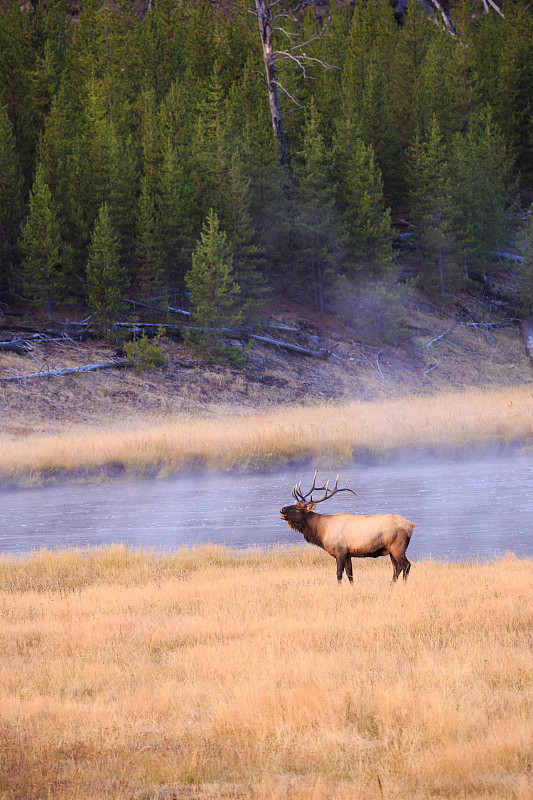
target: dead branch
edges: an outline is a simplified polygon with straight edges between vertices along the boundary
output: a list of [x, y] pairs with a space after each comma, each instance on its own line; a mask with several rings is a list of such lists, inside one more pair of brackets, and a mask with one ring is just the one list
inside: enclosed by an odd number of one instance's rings
[[431, 0], [432, 4], [437, 10], [440, 14], [446, 28], [451, 35], [455, 37], [455, 29], [450, 20], [442, 8], [438, 0]]
[[435, 364], [430, 365], [428, 369], [427, 369], [421, 374], [425, 375], [429, 373], [440, 366], [436, 363]]
[[492, 1], [494, 0], [482, 0], [485, 12], [485, 13], [489, 14], [489, 6], [493, 8], [494, 11], [504, 19], [506, 18], [498, 6]]
[[376, 355], [376, 363], [374, 364], [368, 357], [365, 352], [364, 345], [361, 345], [361, 354], [366, 363], [372, 368], [377, 370], [382, 380], [386, 380], [382, 372], [381, 368], [379, 364], [379, 357], [383, 351], [379, 350]]
[[0, 381], [7, 382], [22, 381], [26, 379], [68, 375], [77, 373], [88, 372], [106, 369], [117, 368], [123, 368], [126, 363], [125, 359], [117, 359], [116, 361], [84, 365], [72, 368], [68, 368], [59, 370], [53, 370], [44, 372], [42, 371], [34, 373], [16, 376], [4, 377], [0, 378]]
[[442, 339], [454, 330], [460, 323], [457, 319], [448, 327], [448, 329], [439, 335], [426, 344], [426, 348], [429, 348], [430, 345]]

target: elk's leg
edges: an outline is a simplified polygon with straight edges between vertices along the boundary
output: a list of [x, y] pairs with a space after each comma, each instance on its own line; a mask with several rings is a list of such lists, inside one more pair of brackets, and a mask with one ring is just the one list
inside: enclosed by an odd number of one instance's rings
[[343, 553], [336, 556], [337, 572], [337, 578], [339, 585], [342, 581], [342, 577], [345, 567], [345, 561], [346, 557], [344, 553]]
[[351, 557], [352, 556], [348, 555], [345, 558], [345, 568], [346, 574], [350, 583], [353, 584], [353, 579], [352, 562]]
[[394, 572], [393, 573], [392, 583], [396, 582], [402, 569], [402, 568], [399, 563], [394, 556], [390, 553], [390, 557]]
[[411, 562], [404, 556], [402, 567], [403, 575], [403, 579], [406, 581], [411, 567]]

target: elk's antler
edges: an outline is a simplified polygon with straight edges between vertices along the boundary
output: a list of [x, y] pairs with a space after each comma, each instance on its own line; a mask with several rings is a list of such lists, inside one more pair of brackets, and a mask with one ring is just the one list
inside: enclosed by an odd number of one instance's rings
[[[350, 492], [356, 496], [358, 496], [356, 492], [346, 487], [348, 486], [338, 488], [338, 474], [334, 484], [333, 490], [329, 490], [329, 480], [321, 487], [316, 487], [316, 481], [318, 470], [316, 470], [314, 475], [312, 487], [306, 494], [303, 494], [301, 490], [301, 482], [294, 486], [292, 493], [293, 498], [298, 502], [303, 502], [318, 503], [328, 499], [337, 493], [342, 491], [346, 491]], [[324, 495], [321, 499], [314, 500], [312, 496], [314, 491], [324, 491]]]

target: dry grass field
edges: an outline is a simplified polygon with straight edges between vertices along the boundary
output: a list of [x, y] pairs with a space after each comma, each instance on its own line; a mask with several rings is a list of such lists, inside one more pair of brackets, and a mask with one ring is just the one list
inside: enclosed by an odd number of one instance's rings
[[163, 555], [114, 547], [100, 550], [45, 552], [0, 561], [0, 798], [12, 800], [110, 800], [180, 800], [216, 798], [290, 800], [433, 800], [531, 800], [533, 788], [533, 561], [508, 556], [493, 563], [414, 562], [409, 581], [390, 587], [391, 567], [385, 560], [355, 562], [355, 587], [336, 585], [333, 561], [316, 549], [238, 552], [212, 547]]
[[272, 410], [250, 411], [221, 409], [218, 414], [207, 418], [193, 415], [168, 417], [157, 425], [149, 418], [129, 424], [127, 420], [107, 429], [67, 430], [65, 434], [18, 436], [8, 432], [0, 433], [0, 481], [34, 484], [64, 474], [98, 477], [123, 473], [163, 475], [189, 468], [229, 469], [234, 468], [255, 469], [312, 458], [337, 463], [346, 462], [361, 454], [379, 455], [404, 448], [458, 448], [468, 445], [482, 446], [487, 443], [530, 444], [533, 440], [533, 386], [529, 384], [519, 387], [443, 394], [432, 397], [406, 397], [395, 400], [278, 408]]

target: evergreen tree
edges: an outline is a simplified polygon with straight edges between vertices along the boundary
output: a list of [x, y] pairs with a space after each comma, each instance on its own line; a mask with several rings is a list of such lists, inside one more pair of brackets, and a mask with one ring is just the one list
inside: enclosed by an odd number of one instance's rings
[[198, 0], [195, 6], [189, 7], [190, 13], [187, 29], [187, 48], [188, 66], [193, 76], [200, 80], [208, 78], [212, 71], [214, 59], [216, 52], [213, 30], [213, 22], [210, 4], [205, 0]]
[[43, 168], [45, 179], [55, 199], [65, 198], [70, 177], [69, 170], [72, 142], [72, 131], [75, 126], [68, 99], [66, 85], [62, 84], [54, 95], [49, 113], [46, 120], [43, 132], [40, 137], [37, 150], [39, 161]]
[[217, 214], [211, 210], [209, 213], [192, 259], [192, 266], [185, 278], [190, 295], [192, 322], [202, 330], [196, 340], [201, 346], [211, 350], [220, 355], [224, 354], [223, 340], [225, 328], [237, 325], [241, 319], [241, 312], [239, 306], [239, 286], [234, 282], [231, 246], [227, 240], [225, 232], [221, 230]]
[[158, 177], [161, 160], [161, 142], [155, 90], [145, 83], [140, 101], [141, 111], [140, 129], [141, 139], [141, 167], [140, 192], [137, 203], [137, 237], [135, 257], [136, 265], [135, 270], [136, 284], [143, 297], [148, 300], [166, 293], [166, 283], [164, 277], [160, 228], [157, 200]]
[[344, 219], [344, 226], [348, 241], [349, 260], [352, 264], [351, 272], [365, 268], [379, 275], [391, 259], [391, 222], [390, 209], [384, 204], [382, 176], [372, 146], [368, 146], [358, 136], [353, 143], [346, 165], [346, 169], [340, 188], [340, 198]]
[[524, 231], [524, 261], [521, 267], [520, 272], [522, 283], [518, 305], [522, 314], [529, 319], [533, 319], [533, 203], [529, 210], [528, 220], [527, 220]]
[[451, 262], [452, 238], [450, 227], [450, 188], [446, 152], [436, 115], [434, 115], [429, 127], [427, 138], [421, 142], [416, 138], [411, 149], [411, 191], [412, 217], [420, 249], [417, 259], [426, 287], [432, 288], [438, 285], [444, 299], [445, 288], [452, 289], [457, 278]]
[[359, 114], [358, 131], [365, 143], [372, 146], [380, 167], [383, 179], [385, 193], [387, 197], [398, 202], [401, 196], [403, 181], [400, 172], [402, 162], [397, 134], [394, 127], [392, 109], [389, 101], [387, 80], [381, 64], [377, 57], [373, 57], [368, 61], [362, 100]]
[[34, 17], [14, 3], [3, 5], [0, 11], [0, 105], [5, 105], [12, 127], [12, 134], [15, 139], [20, 166], [25, 182], [31, 184], [33, 173], [37, 131], [31, 91], [31, 71], [35, 57], [31, 46], [33, 38], [31, 29]]
[[406, 151], [411, 137], [416, 125], [413, 115], [418, 83], [421, 77], [423, 63], [431, 34], [436, 35], [424, 12], [423, 4], [415, 0], [408, 0], [407, 10], [404, 23], [399, 33], [391, 65], [391, 91], [394, 109], [394, 122], [402, 149]]
[[495, 122], [490, 108], [486, 107], [472, 116], [468, 132], [464, 135], [458, 134], [453, 139], [449, 157], [451, 189], [451, 229], [454, 237], [457, 261], [465, 266], [467, 274], [470, 268], [479, 269], [486, 273], [494, 259], [494, 252], [507, 240], [509, 223], [507, 212], [511, 202], [511, 160], [508, 155], [504, 138]]
[[435, 35], [428, 45], [420, 71], [413, 111], [413, 121], [419, 135], [425, 138], [432, 124], [433, 115], [436, 115], [440, 129], [447, 143], [456, 132], [464, 130], [467, 124], [469, 110], [472, 106], [472, 89], [467, 75], [461, 73], [468, 66], [457, 57], [460, 47], [447, 32]]
[[9, 290], [12, 270], [18, 259], [17, 245], [23, 213], [22, 188], [22, 177], [11, 124], [5, 107], [0, 104], [0, 298], [6, 299]]
[[93, 320], [106, 329], [115, 321], [121, 308], [122, 300], [127, 283], [126, 275], [119, 262], [119, 242], [118, 237], [113, 229], [110, 215], [106, 202], [101, 206], [88, 249], [89, 256], [86, 269], [87, 281], [87, 303], [92, 312]]
[[233, 272], [240, 289], [241, 311], [244, 319], [248, 321], [259, 318], [262, 308], [262, 300], [267, 290], [264, 278], [258, 268], [263, 260], [261, 248], [256, 242], [255, 230], [252, 225], [250, 209], [250, 181], [246, 176], [240, 151], [236, 149], [233, 153], [224, 185], [222, 208], [222, 215], [225, 230], [232, 248], [233, 264]]
[[335, 281], [340, 269], [340, 258], [344, 242], [336, 212], [330, 177], [331, 162], [322, 137], [318, 130], [318, 124], [314, 101], [312, 104], [304, 135], [305, 163], [299, 176], [298, 207], [299, 211], [297, 221], [300, 244], [299, 250], [300, 258], [298, 281], [300, 296], [304, 292], [306, 286], [310, 288], [317, 312], [325, 312], [325, 294], [335, 285]]
[[166, 296], [167, 285], [164, 277], [163, 262], [163, 252], [161, 238], [161, 228], [156, 201], [155, 192], [151, 190], [149, 177], [145, 174], [141, 180], [141, 191], [137, 205], [137, 231], [136, 264], [135, 274], [137, 289], [145, 300], [149, 301]]
[[120, 265], [127, 270], [132, 269], [136, 240], [136, 222], [135, 218], [136, 204], [136, 194], [138, 190], [138, 173], [137, 154], [130, 134], [121, 137], [118, 133], [116, 125], [110, 125], [108, 131], [107, 147], [108, 197], [108, 204], [112, 227], [119, 239], [120, 249]]
[[161, 165], [158, 172], [157, 195], [157, 200], [161, 254], [168, 287], [172, 297], [172, 305], [177, 306], [184, 306], [184, 276], [186, 271], [187, 243], [185, 232], [187, 224], [183, 217], [184, 205], [184, 194], [183, 190], [185, 182], [177, 148], [173, 144], [172, 137], [168, 135], [164, 138]]
[[52, 304], [63, 298], [65, 293], [66, 277], [63, 270], [62, 257], [62, 245], [56, 208], [48, 186], [44, 180], [43, 169], [39, 164], [33, 187], [30, 193], [29, 214], [22, 228], [20, 247], [23, 257], [22, 263], [16, 277], [16, 282], [22, 296], [46, 307], [49, 319], [52, 320]]

